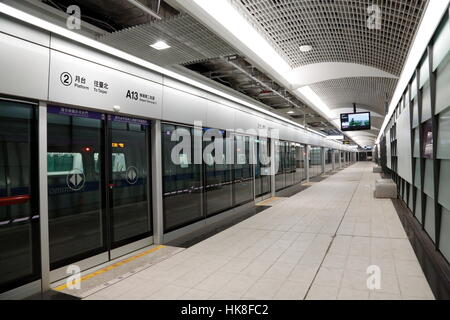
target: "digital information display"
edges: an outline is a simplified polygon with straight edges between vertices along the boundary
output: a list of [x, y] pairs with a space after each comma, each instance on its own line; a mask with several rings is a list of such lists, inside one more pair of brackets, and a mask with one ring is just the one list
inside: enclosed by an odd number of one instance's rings
[[341, 130], [344, 131], [353, 131], [370, 130], [371, 128], [371, 116], [370, 112], [366, 112], [364, 113], [341, 114]]

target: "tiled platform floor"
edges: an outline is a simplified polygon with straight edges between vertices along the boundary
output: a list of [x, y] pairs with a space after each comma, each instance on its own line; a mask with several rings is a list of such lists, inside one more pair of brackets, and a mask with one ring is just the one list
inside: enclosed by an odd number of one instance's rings
[[[92, 295], [86, 299], [316, 299], [433, 299], [432, 293], [390, 200], [373, 199], [374, 181], [380, 176], [372, 173], [373, 163], [358, 163], [290, 198], [280, 202], [259, 214], [122, 281]], [[381, 268], [381, 290], [371, 291], [367, 287], [367, 267], [375, 264]]]

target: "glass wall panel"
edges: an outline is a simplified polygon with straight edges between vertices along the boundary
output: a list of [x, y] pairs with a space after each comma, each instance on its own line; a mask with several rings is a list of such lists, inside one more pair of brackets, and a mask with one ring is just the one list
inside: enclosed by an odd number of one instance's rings
[[[167, 124], [162, 124], [163, 178], [163, 200], [164, 230], [167, 232], [199, 220], [203, 218], [202, 207], [202, 164], [194, 164], [194, 152], [199, 151], [194, 149], [194, 142], [192, 137], [194, 137], [194, 129], [192, 128]], [[174, 159], [172, 159], [172, 153], [175, 147], [184, 139], [186, 147], [180, 150], [176, 149], [173, 155]]]
[[450, 210], [445, 208], [443, 208], [442, 213], [441, 229], [440, 236], [440, 248], [439, 246], [440, 251], [449, 262], [450, 260]]
[[[212, 134], [211, 141], [204, 142], [205, 147], [213, 142], [214, 148], [211, 157], [205, 165], [206, 175], [205, 173], [206, 185], [206, 191], [205, 195], [206, 199], [206, 207], [207, 217], [224, 211], [233, 207], [233, 201], [232, 197], [233, 191], [233, 165], [229, 163], [227, 165], [227, 157], [232, 150], [228, 150], [226, 132], [221, 130], [209, 129], [206, 134]], [[222, 154], [223, 155], [219, 158], [218, 154]], [[220, 137], [221, 139], [215, 140]]]
[[435, 112], [437, 114], [449, 107], [450, 107], [450, 92], [449, 88], [450, 80], [450, 54], [443, 62], [439, 67], [436, 72], [436, 107]]
[[433, 160], [429, 159], [425, 159], [425, 174], [424, 191], [428, 196], [433, 197], [434, 197], [434, 177]]
[[48, 189], [50, 262], [53, 269], [84, 258], [106, 250], [106, 240], [105, 217], [102, 188], [102, 172], [103, 168], [101, 155], [103, 150], [103, 115], [91, 112], [48, 106]]
[[413, 195], [412, 197], [413, 189], [411, 185], [410, 184], [409, 191], [408, 206], [411, 211], [413, 211]]
[[432, 115], [431, 104], [431, 97], [430, 84], [428, 81], [427, 84], [423, 87], [422, 98], [422, 123], [430, 119]]
[[438, 133], [437, 154], [437, 159], [450, 159], [450, 108], [449, 107], [439, 115], [439, 123], [438, 127], [439, 131]]
[[40, 263], [39, 256], [39, 219], [37, 185], [37, 143], [36, 120], [34, 106], [12, 102], [0, 101], [0, 271], [0, 293], [34, 280], [39, 278]]
[[419, 125], [419, 121], [418, 104], [418, 99], [415, 99], [413, 102], [413, 128], [415, 128]]
[[450, 53], [450, 23], [448, 19], [440, 28], [437, 32], [437, 35], [433, 45], [433, 71], [435, 71], [442, 62], [444, 60], [449, 57]]
[[428, 55], [425, 60], [422, 63], [420, 67], [420, 88], [423, 88], [425, 84], [427, 84], [428, 83], [430, 78], [429, 67], [429, 62]]
[[415, 75], [411, 83], [411, 101], [415, 99], [417, 95], [417, 78]]
[[253, 154], [253, 149], [254, 142], [250, 143], [250, 139], [254, 139], [247, 136], [237, 135], [235, 137], [236, 145], [235, 150], [236, 158], [235, 171], [234, 169], [235, 175], [234, 191], [235, 193], [235, 206], [249, 202], [254, 199], [253, 180], [253, 166], [251, 163], [252, 160], [250, 155]]
[[426, 199], [426, 212], [425, 225], [425, 229], [428, 234], [434, 243], [435, 241], [435, 213], [434, 200], [431, 198], [427, 196]]
[[416, 128], [414, 131], [414, 151], [413, 153], [415, 158], [419, 158], [420, 156], [420, 139], [419, 128]]
[[420, 189], [418, 188], [417, 187], [416, 201], [416, 205], [415, 216], [417, 220], [421, 223], [422, 223], [422, 206], [421, 202], [422, 202]]
[[439, 201], [440, 204], [449, 210], [450, 210], [450, 160], [441, 160], [440, 169]]

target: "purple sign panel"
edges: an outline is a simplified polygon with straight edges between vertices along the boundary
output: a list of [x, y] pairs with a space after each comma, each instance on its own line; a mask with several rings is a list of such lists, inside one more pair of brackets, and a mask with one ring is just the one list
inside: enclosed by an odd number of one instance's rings
[[64, 107], [52, 106], [48, 106], [47, 109], [48, 113], [50, 113], [60, 115], [70, 116], [84, 118], [103, 120], [105, 119], [104, 114], [96, 112], [89, 111]]
[[149, 121], [141, 119], [133, 118], [122, 116], [112, 115], [108, 115], [108, 120], [116, 122], [119, 122], [133, 124], [145, 126], [149, 126]]

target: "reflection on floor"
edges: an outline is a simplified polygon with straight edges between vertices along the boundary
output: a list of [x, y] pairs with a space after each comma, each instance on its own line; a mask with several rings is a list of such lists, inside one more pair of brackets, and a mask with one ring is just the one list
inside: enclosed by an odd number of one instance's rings
[[[240, 223], [123, 280], [91, 295], [86, 299], [320, 299], [433, 299], [432, 293], [390, 200], [373, 198], [374, 181], [380, 176], [372, 173], [373, 163], [358, 163], [334, 175]], [[367, 274], [367, 268], [374, 265], [374, 271], [380, 271], [380, 278]], [[379, 281], [380, 289], [368, 290], [368, 283], [376, 285]]]

